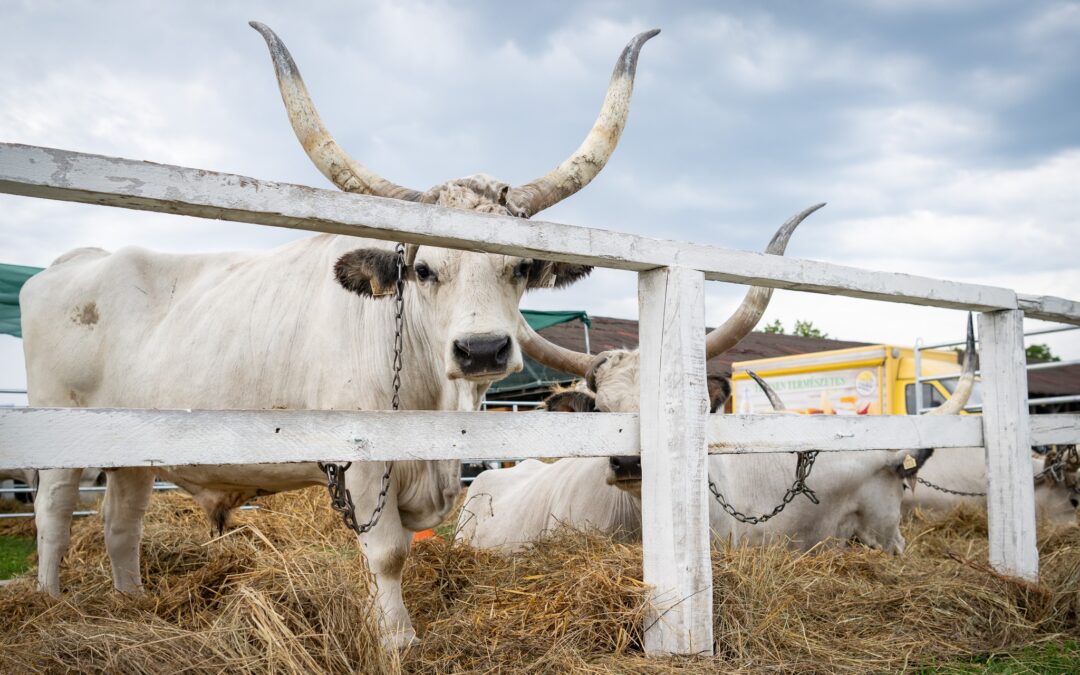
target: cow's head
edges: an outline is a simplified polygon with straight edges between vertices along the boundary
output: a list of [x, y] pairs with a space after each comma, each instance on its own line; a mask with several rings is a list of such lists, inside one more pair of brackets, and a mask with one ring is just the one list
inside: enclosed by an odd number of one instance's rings
[[905, 541], [901, 531], [902, 505], [904, 490], [914, 489], [917, 473], [934, 452], [932, 447], [908, 451], [866, 451], [836, 458], [830, 465], [831, 471], [821, 471], [809, 481], [820, 502], [818, 506], [807, 507], [804, 527], [805, 541], [812, 543], [818, 541], [853, 542], [894, 555], [904, 553]]
[[1063, 446], [1059, 445], [1049, 447], [1041, 462], [1041, 469], [1037, 469], [1034, 489], [1036, 506], [1039, 515], [1055, 523], [1071, 524], [1076, 522], [1077, 510], [1080, 505], [1080, 462], [1076, 447], [1071, 445]]
[[[590, 411], [613, 412], [637, 412], [639, 408], [639, 351], [625, 349], [605, 351], [593, 356], [567, 349], [549, 342], [522, 322], [519, 331], [519, 339], [528, 354], [546, 366], [581, 376], [593, 394]], [[753, 329], [765, 311], [772, 294], [771, 288], [753, 287], [730, 318], [706, 336], [706, 360], [716, 357], [731, 348]], [[608, 481], [632, 492], [640, 492], [640, 457], [612, 457]], [[797, 214], [784, 223], [773, 236], [765, 252], [769, 254], [782, 255], [793, 232], [804, 219], [825, 204], [817, 204]], [[722, 407], [731, 393], [730, 383], [724, 378], [714, 377], [707, 381], [710, 410], [714, 412]], [[568, 411], [584, 411], [580, 403], [577, 409]], [[550, 400], [547, 408], [554, 409]]]
[[[295, 133], [315, 166], [343, 191], [472, 211], [528, 218], [577, 192], [592, 180], [605, 165], [617, 143], [627, 119], [639, 50], [658, 30], [641, 33], [631, 40], [617, 61], [600, 114], [582, 145], [556, 168], [532, 182], [514, 187], [483, 175], [452, 180], [422, 192], [399, 186], [381, 177], [345, 153], [323, 125], [292, 58], [282, 41], [265, 24], [250, 22], [267, 42], [284, 103]], [[564, 287], [589, 274], [591, 266], [433, 247], [407, 246], [403, 278], [410, 287], [409, 299], [422, 305], [409, 313], [425, 317], [426, 339], [444, 355], [446, 376], [481, 382], [497, 380], [522, 368], [521, 349], [517, 339], [518, 303], [527, 288]], [[396, 256], [391, 247], [357, 249], [339, 258], [333, 272], [345, 289], [366, 297], [393, 298], [397, 272]]]

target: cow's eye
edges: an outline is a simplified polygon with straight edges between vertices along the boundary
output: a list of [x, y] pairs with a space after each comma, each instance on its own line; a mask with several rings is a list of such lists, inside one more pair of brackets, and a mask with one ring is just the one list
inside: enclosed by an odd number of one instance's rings
[[531, 270], [532, 264], [533, 264], [531, 260], [522, 260], [515, 266], [513, 274], [515, 279], [521, 279], [527, 277]]
[[417, 263], [415, 266], [415, 272], [417, 279], [423, 282], [436, 279], [436, 276], [432, 270], [424, 263]]

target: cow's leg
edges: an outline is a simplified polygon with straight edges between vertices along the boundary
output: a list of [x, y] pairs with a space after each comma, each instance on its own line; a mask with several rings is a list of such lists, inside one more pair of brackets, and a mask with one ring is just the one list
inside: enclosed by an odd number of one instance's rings
[[[376, 600], [380, 610], [384, 644], [391, 649], [403, 649], [416, 641], [416, 634], [403, 601], [401, 584], [403, 568], [409, 552], [413, 533], [402, 525], [397, 503], [399, 480], [392, 480], [385, 507], [378, 523], [370, 532], [360, 536], [360, 541], [376, 584]], [[358, 522], [362, 524], [368, 521], [377, 503], [377, 496], [381, 488], [382, 464], [372, 463], [368, 465], [355, 464], [347, 473], [346, 481], [354, 500]]]
[[69, 546], [72, 515], [76, 507], [81, 469], [51, 469], [38, 472], [38, 484], [35, 499], [35, 523], [37, 531], [38, 571], [38, 585], [40, 589], [54, 596], [60, 596], [59, 570], [61, 561]]
[[117, 469], [108, 478], [105, 499], [103, 505], [106, 549], [110, 558], [114, 587], [122, 593], [139, 593], [142, 589], [140, 569], [140, 544], [143, 527], [143, 518], [151, 495], [154, 478], [153, 469]]

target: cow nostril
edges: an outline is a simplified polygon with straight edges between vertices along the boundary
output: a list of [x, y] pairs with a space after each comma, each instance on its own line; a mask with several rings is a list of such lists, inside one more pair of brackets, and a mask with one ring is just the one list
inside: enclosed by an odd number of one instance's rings
[[512, 344], [509, 335], [502, 340], [502, 344], [498, 348], [496, 354], [496, 362], [500, 364], [505, 364], [509, 359]]
[[468, 359], [471, 355], [471, 353], [468, 344], [459, 340], [453, 340], [454, 357], [460, 359]]

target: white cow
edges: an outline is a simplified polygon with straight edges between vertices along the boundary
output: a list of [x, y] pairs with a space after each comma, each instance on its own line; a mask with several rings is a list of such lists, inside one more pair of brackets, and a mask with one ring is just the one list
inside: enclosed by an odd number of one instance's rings
[[[514, 550], [560, 525], [639, 535], [640, 531], [640, 465], [635, 458], [565, 459], [549, 465], [529, 461], [520, 467], [483, 473], [470, 487], [458, 524], [458, 539], [478, 547]], [[905, 490], [913, 490], [916, 474], [933, 452], [931, 448], [911, 451], [865, 451], [854, 453], [822, 453], [817, 456], [808, 485], [819, 503], [814, 504], [799, 494], [782, 512], [757, 525], [739, 521], [724, 511], [715, 496], [710, 502], [710, 522], [714, 538], [723, 541], [758, 544], [781, 541], [801, 551], [820, 544], [833, 545], [853, 540], [890, 553], [902, 553], [905, 543], [900, 529], [901, 503]], [[797, 460], [790, 455], [771, 454], [711, 455], [708, 460], [711, 488], [745, 516], [760, 516], [771, 512], [792, 485]], [[586, 381], [593, 394], [582, 391], [562, 392], [548, 401], [548, 408], [568, 412], [637, 412], [639, 391], [636, 352], [621, 350], [597, 357]], [[974, 385], [974, 337], [970, 316], [963, 370], [953, 396], [930, 414], [960, 414]], [[783, 403], [765, 382], [755, 376], [777, 411], [784, 411]], [[726, 399], [728, 391], [710, 387], [713, 411], [720, 407], [719, 395]], [[565, 364], [572, 357], [558, 354]]]
[[[263, 252], [174, 255], [129, 248], [112, 253], [84, 248], [65, 254], [23, 286], [21, 300], [30, 405], [39, 406], [232, 409], [318, 409], [383, 410], [391, 408], [395, 327], [393, 293], [397, 269], [393, 243], [323, 234]], [[406, 263], [401, 408], [419, 410], [476, 410], [490, 383], [522, 368], [518, 303], [526, 288], [567, 286], [590, 272], [586, 266], [451, 249], [409, 246]], [[267, 42], [290, 121], [309, 158], [337, 187], [352, 192], [526, 218], [580, 190], [604, 167], [625, 125], [640, 47], [659, 31], [636, 35], [619, 57], [599, 117], [583, 144], [557, 168], [529, 184], [513, 187], [482, 175], [453, 180], [421, 193], [393, 184], [349, 157], [324, 128], [291, 57], [280, 39], [263, 24], [251, 23]], [[179, 483], [232, 494], [232, 504], [258, 494], [326, 484], [316, 464], [277, 465], [169, 467], [165, 470], [128, 468], [110, 472], [104, 508], [105, 537], [116, 589], [127, 593], [140, 591], [139, 541], [155, 471]], [[388, 645], [400, 646], [416, 638], [401, 596], [400, 577], [413, 532], [437, 525], [460, 494], [459, 462], [394, 462], [386, 509], [376, 527], [360, 538], [374, 576]], [[37, 516], [40, 588], [59, 594], [59, 565], [67, 547], [79, 470], [41, 471]], [[356, 464], [345, 475], [361, 523], [373, 512], [383, 473], [382, 463]]]
[[[945, 513], [961, 504], [974, 504], [985, 508], [985, 495], [987, 483], [985, 451], [983, 447], [945, 449], [936, 453], [921, 471], [919, 477], [932, 485], [921, 485], [917, 491], [905, 495], [903, 502], [904, 515], [908, 515], [917, 508], [926, 513]], [[1066, 466], [1059, 472], [1046, 471], [1054, 461], [1054, 457], [1041, 458], [1032, 456], [1033, 474], [1037, 476], [1034, 487], [1036, 509], [1041, 516], [1055, 524], [1076, 524], [1077, 508], [1080, 504], [1080, 480], [1075, 466]], [[979, 496], [967, 496], [950, 494], [934, 488], [934, 486], [965, 493], [975, 493]]]
[[[564, 525], [578, 529], [596, 530], [632, 540], [640, 538], [641, 515], [640, 478], [618, 478], [619, 466], [606, 458], [571, 458], [548, 464], [530, 460], [511, 468], [484, 472], [470, 485], [458, 523], [458, 539], [475, 547], [514, 551]], [[777, 516], [757, 526], [739, 522], [726, 513], [713, 497], [710, 501], [710, 526], [714, 540], [750, 544], [783, 543], [802, 551], [817, 545], [838, 545], [853, 540], [892, 553], [902, 553], [905, 543], [900, 531], [900, 505], [903, 491], [933, 451], [821, 453], [817, 457], [808, 483], [820, 504], [815, 505], [800, 495]], [[746, 455], [711, 455], [708, 460], [710, 480], [729, 503], [749, 516], [771, 512], [791, 485], [797, 460], [790, 454], [750, 454]], [[594, 396], [584, 392], [563, 392], [549, 399], [548, 409], [567, 412], [595, 412]], [[723, 403], [713, 398], [714, 410]]]

